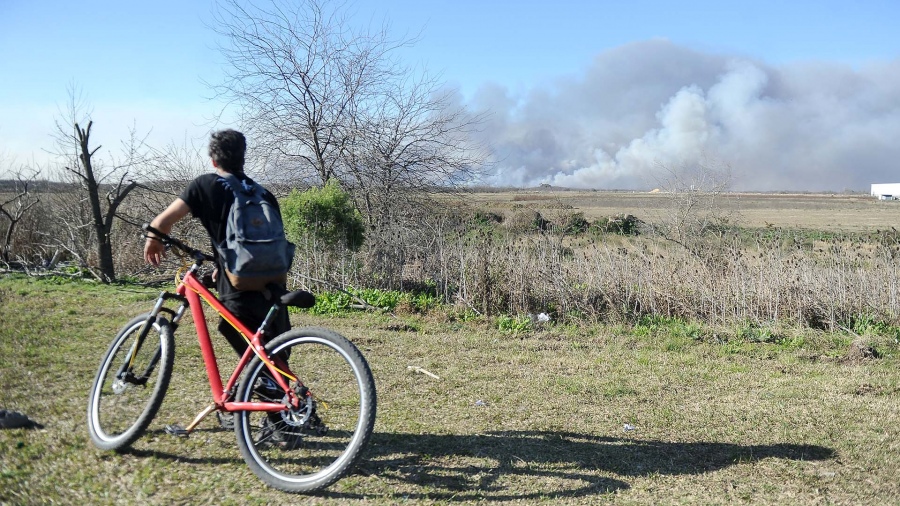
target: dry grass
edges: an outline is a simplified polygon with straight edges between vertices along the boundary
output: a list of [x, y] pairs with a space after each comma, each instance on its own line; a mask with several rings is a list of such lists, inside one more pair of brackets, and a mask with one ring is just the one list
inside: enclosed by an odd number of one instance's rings
[[[900, 202], [880, 201], [868, 195], [830, 194], [783, 194], [731, 193], [720, 196], [722, 208], [735, 212], [740, 218], [741, 224], [748, 227], [760, 227], [803, 228], [833, 231], [855, 231], [888, 229], [900, 223]], [[517, 209], [528, 208], [551, 214], [563, 210], [582, 212], [591, 220], [625, 213], [634, 215], [644, 220], [659, 219], [669, 212], [671, 197], [664, 193], [626, 192], [533, 190], [478, 193], [469, 196], [469, 200], [510, 216]]]
[[[471, 194], [472, 205], [508, 218], [488, 231], [433, 242], [429, 258], [443, 261], [423, 269], [433, 277], [458, 288], [455, 301], [483, 313], [520, 313], [555, 312], [558, 316], [587, 315], [606, 321], [632, 321], [648, 314], [697, 320], [720, 325], [785, 325], [835, 329], [862, 318], [900, 326], [900, 290], [896, 259], [900, 253], [899, 235], [893, 228], [900, 218], [900, 204], [857, 195], [724, 194], [716, 197], [712, 223], [723, 216], [731, 227], [722, 234], [699, 234], [688, 230], [666, 240], [655, 234], [624, 238], [609, 234], [572, 236], [558, 226], [576, 213], [590, 220], [630, 213], [656, 228], [673, 222], [673, 214], [684, 210], [673, 206], [672, 196], [662, 193], [522, 191]], [[532, 218], [537, 213], [557, 225], [542, 233], [525, 233], [514, 225]]]
[[[723, 194], [716, 203], [719, 212], [743, 228], [726, 237], [684, 235], [680, 244], [649, 234], [637, 238], [591, 233], [573, 238], [561, 230], [566, 217], [580, 212], [589, 220], [629, 213], [650, 224], [665, 224], [674, 214], [672, 196], [662, 193], [547, 191], [481, 192], [468, 196], [465, 203], [509, 218], [505, 223], [478, 224], [471, 215], [455, 215], [432, 210], [409, 222], [393, 224], [369, 238], [365, 249], [357, 254], [334, 252], [315, 245], [298, 253], [295, 269], [300, 277], [330, 280], [332, 286], [398, 289], [430, 287], [439, 295], [464, 308], [484, 314], [552, 313], [559, 318], [593, 318], [608, 322], [633, 322], [646, 315], [684, 318], [719, 325], [800, 326], [835, 329], [861, 319], [900, 327], [900, 288], [896, 257], [900, 256], [900, 235], [891, 227], [900, 220], [900, 204], [858, 195], [765, 194]], [[141, 261], [141, 240], [134, 226], [123, 225], [116, 231], [118, 274], [145, 278], [152, 273]], [[533, 218], [537, 212], [556, 226], [542, 232], [526, 232], [513, 225]], [[145, 194], [130, 201], [128, 212], [137, 216], [153, 207]], [[195, 223], [177, 232], [189, 235], [197, 229]], [[40, 220], [25, 226], [45, 230]], [[192, 236], [193, 244], [204, 245], [206, 240]], [[453, 211], [465, 207], [456, 201]]]
[[[267, 488], [245, 468], [232, 435], [208, 421], [187, 441], [161, 434], [163, 424], [190, 419], [209, 396], [195, 340], [185, 327], [178, 334], [174, 383], [150, 432], [127, 454], [102, 453], [92, 447], [83, 424], [86, 395], [98, 361], [114, 331], [133, 314], [145, 310], [157, 292], [4, 278], [0, 282], [0, 407], [22, 411], [47, 426], [42, 430], [0, 430], [0, 504], [281, 504], [448, 504], [452, 503], [655, 504], [888, 504], [900, 497], [895, 471], [900, 467], [900, 351], [894, 338], [869, 336], [882, 352], [881, 358], [845, 361], [850, 339], [837, 335], [807, 331], [787, 334], [778, 343], [721, 337], [684, 324], [583, 327], [552, 325], [519, 335], [498, 332], [483, 321], [453, 322], [439, 314], [402, 320], [368, 315], [330, 319], [295, 315], [295, 323], [327, 325], [350, 337], [365, 352], [375, 375], [380, 397], [374, 440], [358, 470], [323, 494], [293, 498]], [[412, 364], [440, 376], [439, 380], [407, 369]]]

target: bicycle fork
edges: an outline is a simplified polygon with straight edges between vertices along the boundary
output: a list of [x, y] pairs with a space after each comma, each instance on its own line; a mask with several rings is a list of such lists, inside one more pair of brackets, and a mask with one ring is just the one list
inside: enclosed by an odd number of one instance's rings
[[177, 312], [162, 307], [166, 300], [173, 298], [184, 300], [181, 296], [162, 291], [153, 308], [146, 318], [138, 335], [131, 347], [116, 375], [116, 380], [113, 385], [114, 393], [119, 394], [124, 391], [126, 383], [141, 386], [145, 385], [161, 357], [162, 350], [158, 347], [144, 371], [137, 376], [132, 369], [134, 360], [141, 348], [160, 312], [165, 311], [172, 314], [172, 319], [170, 323], [173, 333], [185, 310], [185, 304], [181, 305]]

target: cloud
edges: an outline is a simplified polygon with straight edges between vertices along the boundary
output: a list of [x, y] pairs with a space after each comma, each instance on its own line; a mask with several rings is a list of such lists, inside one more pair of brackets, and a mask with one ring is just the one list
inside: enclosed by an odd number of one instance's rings
[[815, 62], [774, 66], [745, 57], [701, 53], [661, 40], [651, 40], [619, 47], [598, 55], [582, 75], [557, 80], [519, 97], [496, 85], [486, 85], [472, 98], [471, 108], [492, 113], [482, 135], [492, 149], [497, 171], [494, 184], [529, 186], [545, 183], [576, 188], [648, 189], [654, 185], [654, 173], [662, 167], [685, 166], [713, 161], [732, 170], [735, 190], [867, 190], [870, 183], [899, 180], [900, 140], [900, 59], [859, 67]]

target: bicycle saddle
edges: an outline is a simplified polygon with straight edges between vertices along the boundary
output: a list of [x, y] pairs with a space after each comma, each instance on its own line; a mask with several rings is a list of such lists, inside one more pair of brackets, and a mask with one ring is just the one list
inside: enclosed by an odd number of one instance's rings
[[277, 299], [277, 304], [284, 307], [291, 306], [301, 308], [309, 308], [315, 306], [315, 298], [313, 294], [304, 290], [297, 290], [289, 292], [281, 285], [270, 283], [265, 287], [271, 294], [271, 298]]

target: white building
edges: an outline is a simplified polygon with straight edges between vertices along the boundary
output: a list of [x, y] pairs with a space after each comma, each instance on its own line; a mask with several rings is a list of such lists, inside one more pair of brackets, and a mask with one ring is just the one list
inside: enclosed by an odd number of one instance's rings
[[896, 200], [900, 199], [900, 183], [887, 183], [883, 184], [871, 184], [871, 195], [875, 196], [880, 200]]

